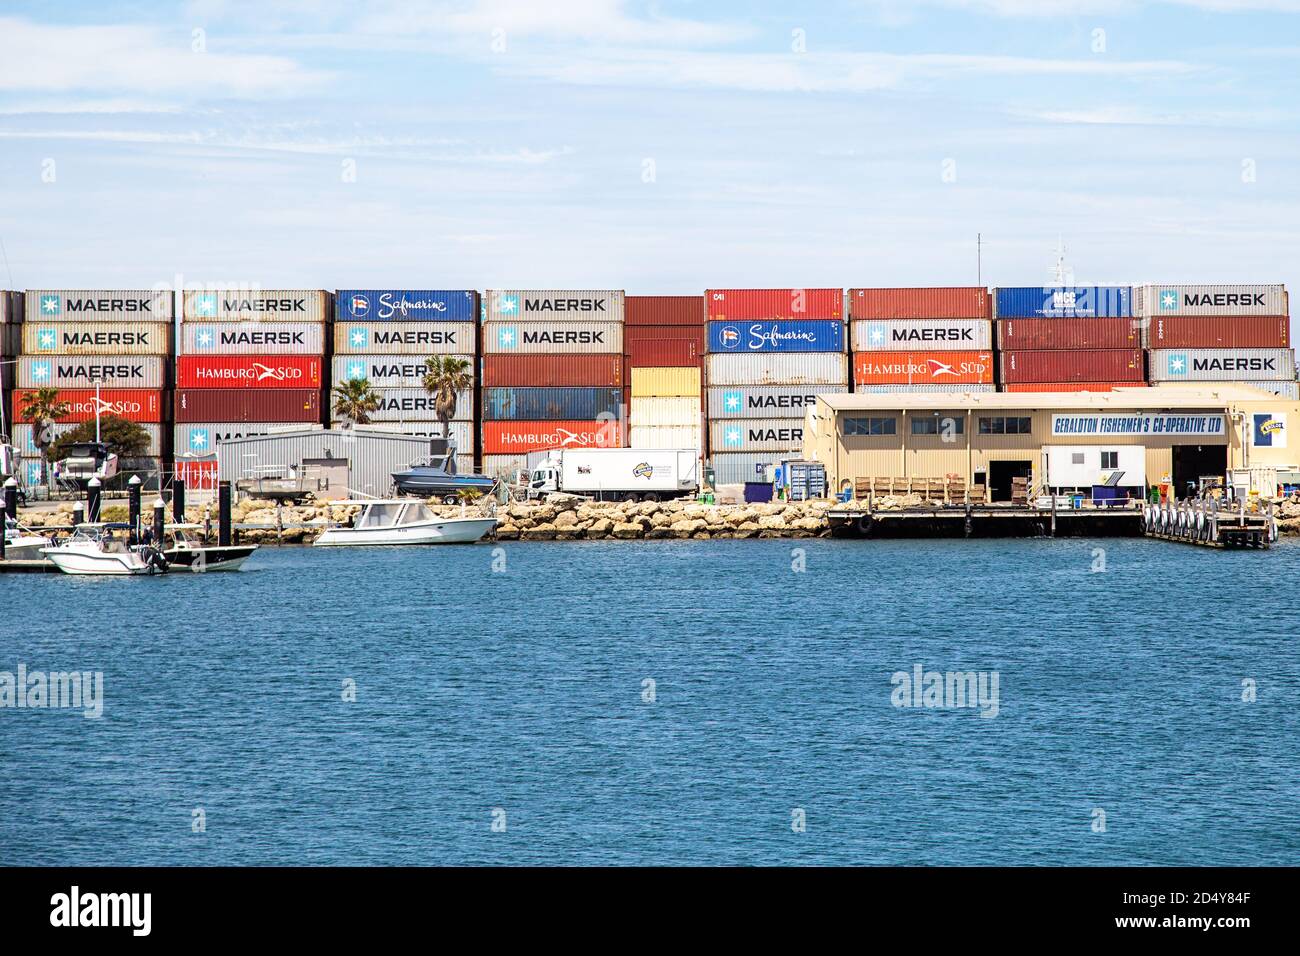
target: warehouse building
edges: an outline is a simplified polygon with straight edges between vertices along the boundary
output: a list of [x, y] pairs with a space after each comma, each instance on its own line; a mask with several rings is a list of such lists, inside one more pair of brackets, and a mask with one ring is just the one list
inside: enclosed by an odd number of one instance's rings
[[1273, 473], [1281, 481], [1295, 481], [1300, 448], [1288, 448], [1289, 424], [1300, 423], [1300, 403], [1246, 385], [1206, 385], [1122, 388], [1110, 392], [837, 394], [820, 395], [806, 414], [803, 455], [826, 464], [829, 487], [840, 490], [861, 479], [961, 482], [984, 492], [988, 501], [1010, 501], [1014, 479], [1027, 479], [1029, 489], [1081, 489], [1108, 484], [1140, 494], [1152, 485], [1172, 484], [1181, 498], [1203, 477], [1231, 475], [1233, 486], [1270, 493]]

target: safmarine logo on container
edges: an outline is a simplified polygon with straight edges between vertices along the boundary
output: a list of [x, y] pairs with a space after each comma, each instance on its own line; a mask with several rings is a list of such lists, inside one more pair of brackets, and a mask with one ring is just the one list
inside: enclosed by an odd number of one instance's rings
[[42, 315], [58, 315], [62, 313], [62, 304], [60, 296], [56, 295], [42, 295], [40, 303], [40, 310]]
[[1179, 295], [1177, 289], [1162, 289], [1159, 293], [1159, 306], [1162, 311], [1176, 311], [1179, 307]]
[[57, 346], [57, 334], [55, 328], [40, 328], [37, 333], [37, 340], [38, 348], [42, 350], [54, 350]]
[[740, 342], [740, 331], [734, 326], [725, 326], [720, 330], [719, 335], [721, 343], [725, 348], [733, 349], [739, 346]]
[[215, 331], [211, 326], [205, 326], [196, 330], [194, 337], [195, 347], [198, 349], [209, 349], [215, 347], [217, 339]]
[[349, 339], [350, 345], [354, 348], [359, 348], [364, 347], [368, 344], [369, 336], [368, 330], [363, 327], [358, 326], [349, 329]]
[[1182, 353], [1172, 353], [1167, 356], [1167, 374], [1173, 376], [1179, 376], [1186, 375], [1188, 371], [1188, 360], [1186, 355]]
[[362, 317], [369, 313], [370, 307], [369, 299], [364, 295], [358, 294], [354, 294], [349, 301], [349, 309], [351, 314], [355, 317]]
[[723, 393], [723, 406], [726, 411], [731, 412], [738, 412], [742, 409], [744, 402], [743, 393], [739, 391], [728, 391]]
[[497, 345], [501, 348], [513, 348], [517, 346], [518, 342], [518, 335], [517, 328], [512, 326], [506, 326], [498, 328], [497, 339]]
[[189, 448], [193, 451], [206, 451], [211, 445], [208, 429], [204, 428], [191, 428], [189, 431], [189, 438], [188, 442]]
[[215, 316], [217, 313], [217, 295], [208, 293], [195, 296], [193, 299], [194, 308], [196, 315], [205, 316]]

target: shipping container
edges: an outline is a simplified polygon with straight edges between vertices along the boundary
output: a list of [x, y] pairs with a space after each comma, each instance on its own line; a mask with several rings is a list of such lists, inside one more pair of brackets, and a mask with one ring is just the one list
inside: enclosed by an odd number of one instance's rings
[[5, 290], [0, 292], [0, 325], [12, 324], [17, 325], [23, 323], [25, 307], [23, 292]]
[[934, 319], [856, 320], [852, 322], [852, 347], [854, 351], [881, 351], [926, 349], [969, 350], [990, 351], [993, 347], [991, 321], [979, 319]]
[[178, 354], [290, 354], [323, 355], [325, 346], [324, 331], [326, 326], [322, 323], [239, 322], [206, 323], [189, 322], [181, 325]]
[[1127, 317], [1133, 315], [1131, 287], [1039, 287], [997, 288], [993, 290], [994, 318], [1062, 318]]
[[966, 394], [974, 394], [998, 391], [996, 384], [939, 384], [917, 384], [855, 385], [854, 392], [864, 394], [899, 394], [922, 393]]
[[179, 456], [184, 454], [201, 455], [214, 451], [218, 443], [230, 439], [288, 431], [298, 431], [311, 426], [300, 423], [267, 422], [251, 423], [241, 423], [237, 422], [217, 423], [206, 422], [174, 425], [174, 453]]
[[483, 456], [482, 473], [495, 478], [502, 478], [508, 481], [513, 481], [518, 471], [528, 471], [527, 454], [519, 454], [517, 455], [487, 455]]
[[[33, 426], [19, 423], [13, 426], [12, 441], [20, 456], [32, 456], [39, 457], [40, 451], [35, 442], [35, 434]], [[148, 437], [148, 445], [141, 455], [157, 457], [163, 454], [161, 443], [162, 425], [155, 423], [146, 423], [139, 425]], [[79, 423], [65, 422], [52, 426], [53, 437], [57, 438], [78, 427]]]
[[759, 453], [741, 453], [715, 452], [711, 455], [709, 463], [714, 472], [715, 485], [732, 484], [765, 481], [768, 469], [777, 464], [784, 458], [794, 457], [793, 453], [786, 451], [772, 451]]
[[707, 391], [706, 406], [709, 419], [746, 419], [802, 416], [808, 407], [815, 406], [816, 395], [848, 392], [848, 385], [820, 385], [816, 386], [750, 386], [710, 387]]
[[1300, 383], [1293, 381], [1253, 382], [1248, 385], [1271, 393], [1283, 398], [1294, 400], [1300, 398]]
[[739, 322], [755, 320], [820, 320], [843, 319], [843, 289], [711, 289], [704, 292], [706, 321]]
[[23, 338], [22, 333], [23, 323], [14, 323], [0, 324], [0, 356], [6, 357], [20, 355], [23, 350]]
[[103, 387], [158, 390], [168, 386], [169, 360], [161, 356], [73, 355], [68, 356], [48, 355], [29, 355], [17, 359], [16, 383], [19, 387], [94, 388], [97, 384]]
[[1002, 383], [1067, 382], [1141, 382], [1145, 380], [1143, 365], [1143, 351], [1139, 348], [1126, 349], [1062, 350], [1015, 350], [1002, 352], [1000, 356], [1000, 374]]
[[742, 419], [709, 422], [709, 447], [713, 453], [726, 452], [801, 451], [803, 441], [804, 417], [794, 418]]
[[298, 322], [328, 322], [332, 317], [331, 311], [332, 296], [324, 290], [282, 289], [236, 289], [232, 290], [189, 290], [184, 293], [182, 321], [210, 321], [233, 322], [260, 321]]
[[1156, 314], [1143, 319], [1147, 348], [1289, 348], [1289, 318], [1285, 316], [1193, 316]]
[[695, 367], [639, 367], [631, 369], [630, 398], [655, 397], [693, 397], [697, 399], [701, 393], [701, 371]]
[[632, 368], [645, 367], [698, 367], [701, 363], [704, 350], [696, 339], [663, 338], [662, 339], [625, 342], [625, 347], [628, 365]]
[[625, 299], [625, 321], [628, 326], [701, 326], [704, 322], [704, 297], [700, 295], [679, 295], [667, 296], [645, 295], [627, 295]]
[[321, 372], [322, 358], [317, 356], [277, 355], [187, 355], [176, 358], [176, 384], [178, 388], [208, 388], [285, 389], [320, 388], [322, 384]]
[[849, 371], [848, 356], [843, 353], [827, 353], [775, 354], [767, 353], [706, 355], [706, 383], [711, 386], [730, 385], [793, 385], [820, 384], [847, 385]]
[[27, 290], [25, 297], [26, 321], [43, 323], [86, 322], [171, 323], [174, 318], [174, 293], [170, 290], [46, 290]]
[[1296, 374], [1294, 354], [1290, 349], [1152, 349], [1150, 353], [1149, 375], [1152, 382], [1199, 381], [1235, 381], [1246, 382], [1291, 380]]
[[317, 389], [200, 389], [177, 389], [174, 398], [174, 421], [178, 423], [213, 422], [287, 422], [318, 423], [322, 421], [321, 406], [321, 391]]
[[[428, 419], [429, 421], [387, 422], [376, 422], [359, 428], [427, 438], [443, 437], [442, 423]], [[462, 420], [454, 420], [448, 423], [447, 437], [455, 443], [459, 465], [463, 456], [466, 469], [471, 471], [474, 457], [473, 446], [473, 422]], [[338, 431], [354, 427], [343, 422], [336, 421], [330, 426]]]
[[342, 322], [366, 321], [415, 321], [478, 322], [480, 310], [479, 294], [472, 290], [338, 290], [335, 294], [335, 321]]
[[855, 319], [987, 319], [991, 317], [991, 300], [987, 289], [983, 287], [934, 287], [930, 288], [862, 288], [849, 290], [849, 315]]
[[698, 397], [640, 397], [632, 400], [629, 412], [629, 421], [632, 428], [647, 427], [681, 427], [698, 426], [702, 418], [702, 408]]
[[521, 387], [494, 387], [483, 389], [483, 420], [528, 421], [548, 421], [595, 420], [603, 414], [623, 418], [623, 388], [601, 388], [585, 387], [553, 388]]
[[48, 323], [37, 320], [22, 324], [22, 351], [27, 354], [64, 354], [169, 355], [172, 351], [172, 325], [168, 323], [150, 322], [74, 322]]
[[[375, 423], [416, 421], [427, 422], [437, 421], [436, 396], [430, 394], [422, 388], [375, 388], [375, 393], [380, 403], [377, 409], [369, 413], [369, 418]], [[472, 390], [467, 389], [457, 393], [455, 410], [451, 420], [468, 422], [474, 420], [474, 403]]]
[[629, 429], [628, 447], [635, 449], [664, 449], [687, 448], [702, 450], [704, 446], [702, 442], [703, 430], [700, 424], [684, 426], [634, 426]]
[[483, 375], [483, 387], [514, 386], [562, 387], [567, 386], [601, 386], [614, 387], [623, 385], [623, 356], [619, 354], [605, 355], [487, 355], [482, 358]]
[[613, 419], [601, 421], [525, 422], [486, 421], [481, 424], [484, 455], [503, 454], [524, 454], [531, 451], [559, 448], [621, 447], [624, 443], [621, 423]]
[[601, 354], [623, 351], [623, 326], [620, 322], [560, 321], [522, 321], [518, 322], [488, 322], [482, 328], [482, 350], [484, 354]]
[[1288, 298], [1284, 286], [1279, 284], [1147, 284], [1134, 288], [1134, 314], [1143, 316], [1170, 315], [1223, 316], [1231, 315], [1289, 316]]
[[1129, 317], [1104, 317], [1084, 319], [1004, 319], [997, 322], [998, 345], [1000, 349], [1052, 350], [1057, 349], [1129, 349], [1142, 346], [1139, 324]]
[[[395, 354], [385, 355], [373, 355], [339, 355], [333, 359], [331, 382], [335, 385], [351, 380], [366, 379], [373, 388], [423, 388], [423, 378], [427, 371], [425, 360], [432, 356]], [[472, 383], [476, 375], [475, 362], [469, 356], [459, 356], [470, 364], [466, 370]]]
[[478, 327], [471, 323], [389, 322], [337, 323], [334, 327], [334, 353], [339, 354], [401, 354], [426, 356], [431, 354], [469, 356], [475, 356]]
[[845, 350], [844, 324], [838, 320], [770, 320], [747, 322], [710, 322], [707, 327], [707, 347], [709, 352], [721, 354], [732, 353], [841, 352]]
[[853, 373], [855, 384], [985, 384], [994, 382], [992, 353], [972, 351], [916, 351], [912, 352], [858, 352], [853, 355]]
[[485, 321], [543, 321], [624, 322], [625, 296], [623, 290], [487, 290], [483, 300], [483, 316]]
[[1016, 392], [1107, 392], [1122, 388], [1136, 388], [1149, 387], [1143, 382], [1089, 382], [1057, 383], [1011, 383], [1002, 385], [1002, 390], [1009, 393]]
[[[111, 413], [138, 423], [157, 423], [163, 420], [162, 392], [157, 390], [135, 389], [113, 389], [105, 388], [99, 390], [99, 408], [102, 413]], [[96, 414], [96, 389], [65, 389], [59, 391], [59, 400], [69, 404], [70, 411], [56, 421], [63, 422], [80, 422], [94, 419]], [[31, 389], [15, 389], [12, 394], [13, 422], [20, 422], [24, 419], [21, 413]]]

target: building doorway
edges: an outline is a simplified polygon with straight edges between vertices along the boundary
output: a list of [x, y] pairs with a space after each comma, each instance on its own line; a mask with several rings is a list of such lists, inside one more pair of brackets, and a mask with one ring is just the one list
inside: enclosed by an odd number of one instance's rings
[[1195, 494], [1199, 486], [1199, 479], [1204, 476], [1225, 477], [1227, 468], [1227, 445], [1175, 445], [1172, 450], [1172, 477], [1174, 494], [1180, 499], [1185, 499]]
[[989, 461], [988, 466], [988, 486], [989, 500], [993, 502], [1008, 502], [1012, 500], [1012, 479], [1019, 478], [1031, 479], [1034, 462], [1027, 460], [1011, 460], [1009, 461]]

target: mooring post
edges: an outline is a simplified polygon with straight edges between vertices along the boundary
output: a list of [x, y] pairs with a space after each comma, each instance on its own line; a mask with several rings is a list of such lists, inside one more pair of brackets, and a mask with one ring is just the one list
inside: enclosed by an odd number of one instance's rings
[[73, 510], [72, 514], [74, 527], [81, 525], [85, 522], [85, 506], [82, 502], [78, 501], [73, 504]]
[[172, 489], [172, 501], [173, 523], [184, 523], [185, 519], [186, 497], [186, 489], [184, 480], [180, 478], [176, 478], [173, 482]]
[[231, 486], [229, 480], [218, 482], [218, 521], [219, 525], [218, 538], [219, 546], [226, 547], [231, 545]]
[[141, 480], [138, 475], [133, 475], [128, 482], [128, 520], [130, 527], [128, 534], [128, 544], [133, 545], [138, 544], [141, 515]]
[[86, 512], [88, 522], [95, 523], [100, 520], [101, 506], [101, 491], [102, 483], [98, 477], [92, 477], [88, 483]]
[[152, 531], [155, 547], [162, 549], [165, 530], [165, 516], [166, 506], [160, 495], [153, 504]]
[[1056, 496], [1049, 488], [1049, 493], [1051, 500], [1051, 536], [1054, 537], [1056, 532], [1057, 511], [1056, 506]]
[[10, 518], [17, 519], [17, 483], [14, 477], [10, 476], [3, 484], [4, 506], [4, 511]]

